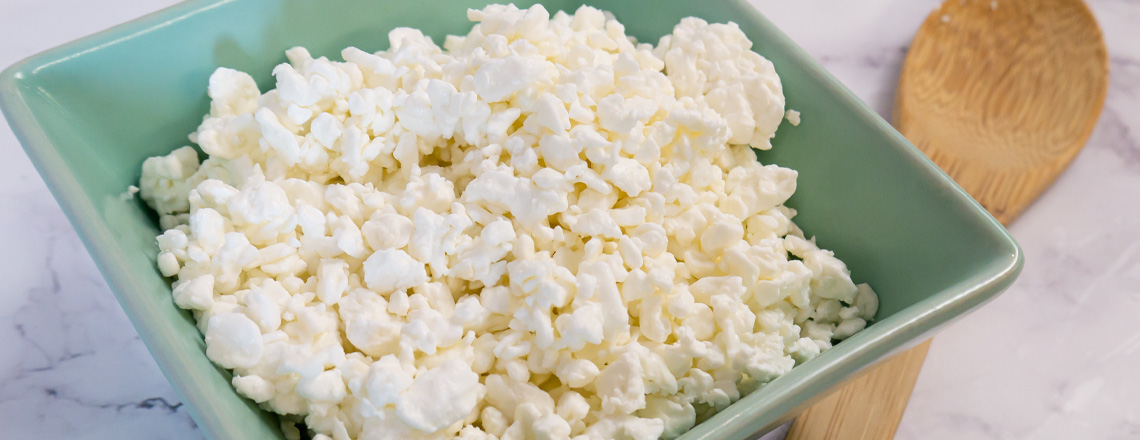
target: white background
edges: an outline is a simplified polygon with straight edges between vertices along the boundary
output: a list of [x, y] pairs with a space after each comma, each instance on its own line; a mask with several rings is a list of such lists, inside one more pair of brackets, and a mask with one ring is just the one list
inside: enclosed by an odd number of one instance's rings
[[[1090, 3], [1105, 32], [1111, 58], [1111, 82], [1106, 109], [1089, 145], [1051, 190], [1011, 228], [1025, 250], [1026, 267], [1015, 287], [977, 312], [937, 336], [898, 434], [899, 439], [1140, 438], [1140, 382], [1135, 373], [1140, 360], [1140, 261], [1140, 37], [1140, 0], [1098, 0]], [[0, 438], [77, 438], [194, 439], [202, 437], [147, 352], [68, 223], [6, 125], [0, 121], [0, 308]], [[875, 109], [888, 118], [898, 71], [913, 32], [938, 2], [927, 0], [824, 0], [802, 1], [753, 0], [759, 8]], [[0, 68], [24, 57], [172, 4], [171, 0], [0, 0]]]

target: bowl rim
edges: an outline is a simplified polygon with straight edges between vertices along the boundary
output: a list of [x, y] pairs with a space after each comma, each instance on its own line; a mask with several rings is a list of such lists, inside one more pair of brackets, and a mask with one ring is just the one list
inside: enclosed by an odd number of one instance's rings
[[[1021, 271], [1025, 260], [1020, 246], [1003, 226], [917, 148], [759, 12], [748, 0], [729, 0], [753, 20], [783, 36], [790, 43], [786, 49], [825, 89], [849, 106], [863, 122], [888, 135], [892, 147], [900, 149], [912, 163], [937, 181], [941, 188], [967, 201], [972, 214], [985, 220], [983, 227], [995, 237], [1002, 252], [999, 262], [982, 268], [976, 274], [875, 322], [876, 332], [861, 332], [802, 367], [793, 368], [784, 378], [765, 385], [766, 393], [752, 393], [749, 405], [732, 405], [682, 437], [707, 429], [724, 429], [731, 433], [759, 429], [757, 418], [769, 413], [783, 414], [784, 421], [837, 385], [857, 377], [859, 372], [924, 340], [931, 332], [997, 296], [1012, 284]], [[125, 292], [141, 289], [125, 272], [125, 264], [113, 247], [114, 237], [104, 223], [83, 220], [100, 216], [74, 176], [69, 172], [53, 142], [49, 140], [27, 98], [38, 92], [26, 82], [40, 69], [126, 40], [132, 39], [223, 5], [246, 0], [188, 0], [30, 56], [0, 72], [0, 106], [12, 130], [89, 253], [159, 367], [204, 434], [210, 438], [225, 438], [228, 431], [226, 419], [201, 408], [208, 408], [208, 396], [186, 385], [195, 373], [178, 359], [185, 356], [161, 344], [162, 325], [141, 310]], [[796, 396], [813, 396], [797, 405]], [[715, 419], [715, 426], [699, 429]]]

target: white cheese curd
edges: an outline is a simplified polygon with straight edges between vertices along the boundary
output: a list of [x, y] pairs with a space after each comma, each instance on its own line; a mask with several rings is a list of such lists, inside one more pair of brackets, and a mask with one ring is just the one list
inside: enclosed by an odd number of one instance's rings
[[790, 109], [785, 112], [785, 118], [794, 126], [798, 126], [801, 122], [801, 116], [800, 112], [795, 110]]
[[391, 48], [374, 54], [348, 47], [337, 62], [294, 47], [273, 71], [277, 87], [262, 94], [249, 74], [220, 67], [209, 80], [210, 112], [190, 139], [208, 155], [203, 162], [191, 146], [144, 161], [140, 195], [161, 217], [157, 262], [162, 275], [173, 277], [173, 302], [194, 314], [213, 362], [234, 372], [233, 386], [243, 395], [326, 439], [645, 439], [677, 437], [713, 413], [864, 328], [879, 308], [871, 288], [853, 283], [845, 264], [804, 236], [784, 202], [796, 191], [796, 171], [758, 162], [752, 149], [767, 149], [782, 118], [798, 123], [798, 113], [785, 109], [780, 77], [736, 25], [685, 19], [655, 46], [633, 40], [610, 14], [585, 6], [572, 14], [494, 5], [467, 13], [476, 24], [466, 36], [449, 36], [441, 47], [417, 30], [402, 28], [390, 32]]

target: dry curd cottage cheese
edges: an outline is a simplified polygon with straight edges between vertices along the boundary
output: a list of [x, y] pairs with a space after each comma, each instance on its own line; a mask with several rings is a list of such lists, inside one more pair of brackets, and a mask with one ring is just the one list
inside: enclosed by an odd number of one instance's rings
[[588, 7], [566, 14], [496, 5], [468, 12], [475, 25], [468, 35], [447, 37], [442, 49], [416, 29], [402, 28], [390, 32], [391, 49], [373, 54], [348, 47], [339, 62], [313, 57], [302, 47], [287, 51], [289, 62], [275, 67], [276, 88], [263, 94], [249, 75], [221, 67], [209, 79], [210, 112], [190, 139], [210, 157], [201, 163], [191, 146], [144, 162], [140, 196], [161, 215], [158, 268], [174, 281], [173, 301], [193, 312], [213, 363], [233, 371], [237, 392], [292, 421], [302, 420], [318, 439], [623, 439], [670, 438], [865, 326], [878, 307], [870, 287], [854, 285], [844, 264], [808, 240], [790, 220], [796, 212], [782, 205], [796, 189], [796, 171], [758, 163], [751, 148], [766, 149], [785, 113], [781, 83], [770, 62], [750, 50], [751, 43], [736, 26], [686, 18], [655, 46], [635, 42], [610, 15]]

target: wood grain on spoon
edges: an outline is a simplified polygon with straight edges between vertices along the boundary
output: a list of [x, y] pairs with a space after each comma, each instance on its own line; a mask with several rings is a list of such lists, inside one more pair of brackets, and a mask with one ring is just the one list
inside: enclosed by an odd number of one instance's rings
[[[1044, 191], [1070, 163], [1089, 138], [1103, 106], [1107, 89], [1108, 56], [1100, 29], [1085, 4], [1077, 0], [947, 0], [927, 18], [914, 39], [900, 75], [894, 112], [894, 126], [1005, 225], [1012, 221]], [[927, 341], [917, 347], [885, 361], [804, 412], [794, 423], [786, 440], [849, 439], [892, 439], [904, 412], [931, 341]]]

